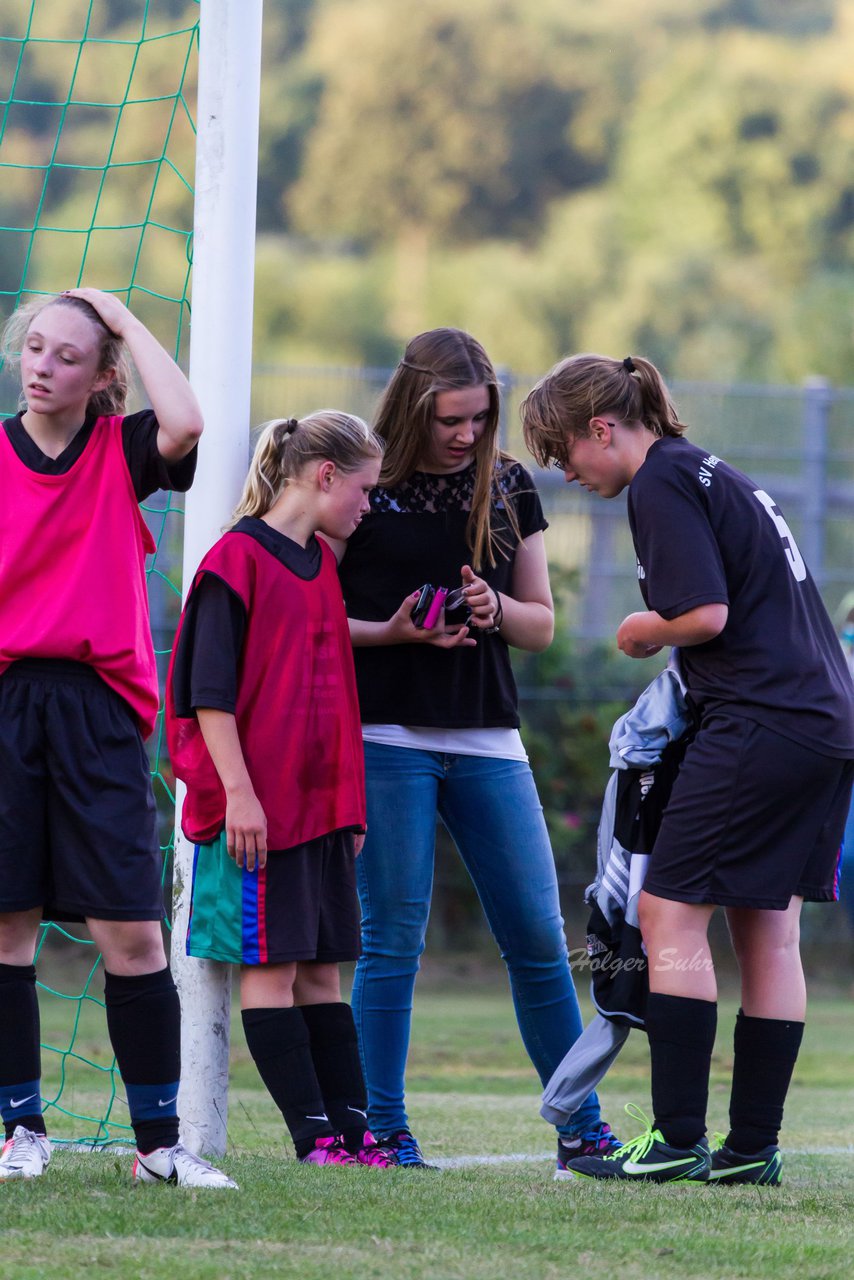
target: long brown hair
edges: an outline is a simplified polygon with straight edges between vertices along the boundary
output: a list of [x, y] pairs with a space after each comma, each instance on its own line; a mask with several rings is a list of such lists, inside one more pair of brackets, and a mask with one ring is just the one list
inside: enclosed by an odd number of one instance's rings
[[[390, 489], [410, 478], [429, 447], [435, 413], [435, 396], [444, 391], [484, 386], [489, 394], [489, 408], [482, 434], [475, 448], [475, 481], [466, 537], [477, 572], [485, 562], [494, 568], [497, 550], [507, 558], [512, 551], [503, 532], [494, 528], [493, 508], [500, 495], [497, 481], [503, 466], [514, 460], [498, 448], [500, 393], [497, 374], [483, 347], [471, 335], [459, 329], [444, 327], [423, 332], [411, 340], [382, 395], [375, 417], [374, 429], [386, 444], [380, 483]], [[514, 537], [519, 540], [518, 522], [511, 501], [504, 504]]]
[[536, 384], [521, 405], [524, 438], [530, 451], [541, 466], [564, 466], [568, 446], [574, 438], [589, 436], [591, 418], [612, 414], [628, 426], [642, 425], [657, 436], [680, 436], [687, 428], [680, 420], [665, 382], [655, 365], [642, 357], [626, 357], [623, 361], [596, 354], [578, 354], [562, 360]]
[[[19, 367], [21, 354], [30, 328], [36, 318], [49, 306], [73, 308], [87, 318], [95, 330], [100, 344], [98, 374], [112, 368], [114, 376], [108, 384], [91, 395], [87, 404], [87, 412], [100, 416], [123, 414], [132, 382], [131, 362], [124, 340], [108, 328], [95, 308], [82, 298], [57, 295], [41, 295], [17, 308], [7, 321], [2, 333], [2, 353], [11, 368]], [[22, 391], [18, 407], [26, 408], [26, 399]]]

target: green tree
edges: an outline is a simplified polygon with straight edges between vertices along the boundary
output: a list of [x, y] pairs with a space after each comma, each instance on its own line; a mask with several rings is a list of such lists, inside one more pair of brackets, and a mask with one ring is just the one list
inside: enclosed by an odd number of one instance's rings
[[367, 246], [392, 240], [398, 252], [393, 327], [402, 333], [417, 326], [423, 314], [431, 244], [444, 240], [468, 244], [489, 233], [529, 235], [555, 195], [593, 180], [602, 167], [573, 146], [571, 124], [579, 93], [564, 71], [550, 26], [520, 20], [518, 5], [475, 0], [463, 9], [453, 0], [440, 0], [408, 10], [402, 22], [399, 6], [386, 0], [349, 0], [322, 8], [307, 55], [324, 84], [317, 123], [307, 141], [303, 172], [294, 187], [290, 204], [296, 226], [314, 239], [348, 238]]
[[[605, 296], [587, 313], [586, 332], [595, 338], [606, 331], [619, 345], [644, 350], [684, 376], [800, 378], [817, 370], [845, 378], [854, 350], [840, 335], [818, 364], [805, 327], [800, 358], [783, 336], [805, 320], [805, 299], [818, 297], [814, 280], [834, 269], [850, 273], [854, 243], [854, 91], [849, 71], [854, 50], [854, 29], [849, 22], [832, 35], [798, 43], [757, 32], [725, 31], [711, 39], [682, 41], [640, 89], [616, 155], [610, 193], [615, 226], [621, 303], [617, 317]], [[834, 323], [842, 318], [838, 304], [833, 306]]]
[[291, 231], [288, 195], [301, 170], [306, 140], [315, 124], [323, 83], [318, 73], [309, 66], [305, 53], [318, 7], [316, 0], [277, 0], [264, 8], [259, 145], [258, 201], [257, 210], [258, 229], [262, 236]]

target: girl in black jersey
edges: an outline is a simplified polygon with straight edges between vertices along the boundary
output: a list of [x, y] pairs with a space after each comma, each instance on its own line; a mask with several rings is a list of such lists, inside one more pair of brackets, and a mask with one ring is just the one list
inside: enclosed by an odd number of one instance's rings
[[[446, 825], [471, 875], [508, 969], [520, 1031], [532, 1061], [544, 1083], [581, 1032], [581, 1019], [569, 968], [553, 858], [541, 807], [521, 739], [509, 645], [538, 652], [551, 643], [553, 613], [543, 536], [546, 524], [531, 476], [498, 447], [499, 392], [496, 374], [481, 346], [467, 333], [443, 327], [412, 339], [381, 400], [374, 427], [386, 444], [381, 480], [371, 495], [371, 510], [343, 551], [340, 568], [355, 654], [366, 758], [368, 834], [357, 872], [362, 911], [362, 950], [352, 996], [367, 1080], [370, 1125], [408, 1167], [425, 1167], [405, 1110], [404, 1081], [414, 987], [430, 909], [437, 816]], [[559, 1173], [570, 1156], [617, 1145], [592, 1094], [560, 1134]], [[424, 584], [463, 591], [464, 607], [421, 621], [415, 611]]]
[[[643, 658], [675, 644], [698, 721], [650, 859], [640, 903], [640, 922], [649, 960], [650, 994], [646, 1021], [651, 1053], [654, 1124], [616, 1154], [573, 1162], [571, 1174], [596, 1178], [777, 1183], [780, 1177], [779, 1128], [803, 1030], [806, 999], [797, 925], [803, 900], [834, 901], [839, 850], [854, 770], [854, 691], [833, 627], [787, 523], [772, 496], [719, 458], [687, 442], [666, 386], [654, 365], [643, 359], [580, 355], [562, 361], [537, 384], [522, 406], [526, 441], [540, 465], [555, 464], [572, 480], [608, 499], [628, 488], [628, 515], [637, 555], [639, 584], [648, 611], [628, 615], [617, 629], [617, 644], [630, 657]], [[741, 973], [742, 1005], [736, 1024], [729, 1134], [710, 1156], [705, 1134], [709, 1071], [716, 1026], [716, 981], [706, 933], [716, 905], [724, 906]]]

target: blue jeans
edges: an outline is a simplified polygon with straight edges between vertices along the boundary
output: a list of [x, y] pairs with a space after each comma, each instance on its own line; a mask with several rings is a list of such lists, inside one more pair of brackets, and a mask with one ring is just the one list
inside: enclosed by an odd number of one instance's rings
[[[583, 1028], [569, 965], [552, 851], [533, 775], [525, 762], [365, 743], [368, 835], [356, 868], [362, 914], [362, 956], [357, 965], [352, 997], [369, 1099], [368, 1124], [376, 1134], [387, 1135], [408, 1126], [404, 1100], [404, 1082], [415, 982], [425, 938], [432, 890], [437, 812], [463, 858], [508, 971], [517, 1020], [525, 1047], [544, 1085]], [[600, 1119], [598, 1098], [592, 1093], [562, 1132], [586, 1130]]]
[[849, 919], [850, 926], [854, 931], [854, 794], [852, 797], [843, 839], [840, 873], [840, 897]]

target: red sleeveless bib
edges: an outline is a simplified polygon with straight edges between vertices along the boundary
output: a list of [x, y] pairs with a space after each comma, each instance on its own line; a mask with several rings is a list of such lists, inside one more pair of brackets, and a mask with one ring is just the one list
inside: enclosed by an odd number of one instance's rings
[[[193, 590], [204, 573], [216, 573], [241, 597], [247, 613], [236, 708], [237, 728], [248, 772], [268, 822], [268, 847], [286, 849], [335, 830], [364, 824], [365, 812], [363, 752], [351, 644], [333, 552], [322, 542], [322, 566], [315, 580], [301, 580], [249, 534], [229, 532], [205, 556], [194, 579]], [[182, 720], [175, 715], [171, 663], [167, 689], [167, 735], [173, 768], [188, 788], [181, 821], [186, 837], [195, 842], [210, 842], [224, 828], [225, 795], [195, 718]]]

